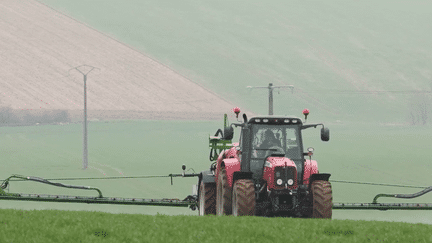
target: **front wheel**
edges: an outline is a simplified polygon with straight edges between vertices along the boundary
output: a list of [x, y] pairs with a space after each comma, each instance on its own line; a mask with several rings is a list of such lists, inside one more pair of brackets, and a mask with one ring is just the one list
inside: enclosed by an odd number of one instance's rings
[[232, 212], [234, 216], [251, 216], [255, 215], [255, 190], [253, 182], [250, 180], [244, 179], [240, 179], [235, 182], [233, 188], [233, 192], [232, 197], [233, 201], [232, 206]]
[[214, 215], [216, 212], [216, 198], [215, 194], [216, 192], [216, 188], [215, 183], [205, 183], [201, 181], [199, 189], [199, 215], [202, 216], [212, 214]]
[[313, 182], [311, 186], [312, 202], [312, 207], [311, 214], [312, 218], [322, 218], [331, 219], [332, 215], [332, 190], [330, 182], [321, 180], [313, 181]]
[[229, 187], [227, 175], [225, 169], [222, 169], [219, 174], [216, 189], [217, 189], [216, 198], [216, 212], [218, 216], [227, 215], [231, 215], [232, 208], [231, 201], [231, 188]]

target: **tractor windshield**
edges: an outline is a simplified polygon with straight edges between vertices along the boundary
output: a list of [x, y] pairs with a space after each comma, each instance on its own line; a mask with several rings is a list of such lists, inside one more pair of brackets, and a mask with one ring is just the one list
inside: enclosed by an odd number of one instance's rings
[[252, 127], [252, 142], [251, 161], [250, 168], [256, 178], [261, 178], [264, 164], [265, 162], [265, 158], [273, 154], [282, 154], [286, 157], [294, 161], [298, 166], [298, 173], [301, 173], [302, 151], [300, 137], [300, 131], [299, 126], [291, 125], [277, 125], [257, 124]]
[[296, 159], [301, 159], [302, 153], [299, 141], [299, 127], [297, 126], [266, 125], [255, 125], [252, 132], [253, 133], [252, 150], [252, 158], [265, 158], [273, 153], [280, 154], [284, 154], [288, 158], [295, 160]]

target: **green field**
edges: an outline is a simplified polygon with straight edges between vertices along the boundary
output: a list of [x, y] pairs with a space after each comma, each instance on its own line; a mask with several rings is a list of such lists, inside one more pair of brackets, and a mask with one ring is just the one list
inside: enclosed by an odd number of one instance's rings
[[[287, 90], [275, 95], [275, 114], [298, 114], [307, 107], [318, 120], [327, 121], [395, 122], [400, 123], [410, 122], [409, 111], [420, 102], [426, 100], [431, 113], [430, 96], [421, 97], [417, 94], [403, 92], [412, 90], [432, 91], [431, 57], [432, 21], [430, 13], [432, 2], [420, 0], [406, 1], [383, 0], [379, 1], [348, 1], [342, 0], [318, 1], [291, 1], [279, 0], [269, 1], [249, 0], [216, 1], [212, 0], [173, 0], [147, 1], [133, 0], [122, 2], [115, 0], [97, 1], [39, 0], [44, 3], [138, 50], [213, 91], [240, 107], [258, 113], [267, 114], [267, 92], [263, 90], [247, 90], [246, 86], [266, 86], [271, 82], [277, 85], [295, 85], [294, 94]], [[377, 90], [398, 91], [403, 93], [369, 93]]]
[[[181, 172], [181, 165], [185, 164], [197, 172], [207, 169], [210, 164], [208, 158], [208, 135], [213, 135], [216, 130], [223, 126], [222, 122], [194, 121], [120, 121], [116, 122], [93, 122], [89, 124], [89, 170], [82, 171], [82, 127], [79, 123], [64, 126], [0, 127], [0, 152], [2, 159], [0, 166], [0, 179], [5, 179], [12, 174], [30, 175], [47, 178], [94, 177], [155, 175], [164, 175]], [[335, 125], [330, 126], [331, 138], [327, 143], [319, 141], [319, 129], [309, 129], [304, 131], [305, 147], [312, 146], [316, 149], [314, 157], [319, 163], [320, 172], [327, 172], [332, 174], [331, 180], [339, 180], [424, 186], [431, 186], [430, 177], [432, 170], [429, 159], [432, 155], [429, 146], [432, 142], [431, 127], [400, 127], [372, 126], [354, 127]], [[147, 179], [93, 180], [62, 181], [66, 184], [86, 185], [100, 188], [106, 197], [160, 198], [184, 198], [192, 192], [192, 185], [198, 182], [193, 178], [175, 178], [171, 187], [169, 178]], [[123, 206], [1, 201], [1, 208], [81, 210], [98, 211], [114, 213], [127, 213], [180, 215], [196, 215], [197, 213], [185, 208], [176, 208], [145, 206]], [[334, 202], [372, 202], [373, 197], [379, 193], [413, 193], [421, 190], [419, 189], [349, 184], [333, 182]], [[412, 211], [335, 211], [333, 219], [342, 219], [397, 221], [432, 224], [432, 214], [428, 212]], [[11, 182], [10, 192], [54, 194], [94, 195], [94, 192], [58, 188], [34, 182]], [[416, 202], [431, 203], [432, 195], [426, 195], [419, 198], [410, 200], [380, 199], [379, 202]]]
[[[11, 174], [33, 175], [45, 178], [74, 177], [132, 176], [147, 175], [167, 175], [171, 173], [181, 173], [181, 165], [184, 163], [197, 170], [208, 167], [208, 135], [215, 132], [219, 125], [214, 122], [181, 122], [152, 121], [96, 123], [89, 123], [89, 170], [82, 171], [82, 124], [73, 124], [66, 126], [45, 126], [1, 128], [1, 152], [2, 156], [1, 171], [1, 179]], [[196, 183], [195, 179], [175, 179], [172, 187], [168, 178], [160, 179], [141, 179], [78, 181], [68, 182], [83, 185], [87, 184], [101, 188], [106, 196], [157, 198], [184, 198], [192, 192], [192, 184]], [[37, 183], [29, 183], [17, 182], [10, 186], [15, 190], [38, 193], [64, 193], [65, 189], [57, 189]], [[179, 213], [178, 209], [147, 207], [130, 207], [118, 206], [113, 211], [136, 213], [152, 213], [161, 212], [171, 214]], [[92, 205], [68, 205], [64, 206], [44, 204], [36, 205], [22, 203], [37, 208], [69, 208], [79, 210], [100, 210], [112, 211], [104, 206], [93, 207]], [[92, 196], [92, 192], [72, 191], [68, 193], [79, 193]], [[179, 212], [189, 214], [189, 210], [185, 209]], [[2, 205], [20, 205], [7, 202]]]
[[38, 211], [0, 210], [2, 217], [0, 221], [0, 241], [5, 242], [74, 242], [164, 242], [297, 242], [301, 241], [327, 243], [363, 242], [424, 243], [432, 241], [430, 233], [432, 226], [421, 224], [391, 223], [361, 221], [277, 218], [245, 217], [214, 217], [149, 215], [127, 215], [102, 213], [70, 212], [51, 210]]

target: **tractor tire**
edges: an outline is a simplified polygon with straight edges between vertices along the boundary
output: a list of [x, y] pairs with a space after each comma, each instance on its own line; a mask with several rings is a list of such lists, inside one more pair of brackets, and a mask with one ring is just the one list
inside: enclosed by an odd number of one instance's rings
[[213, 214], [214, 216], [216, 213], [216, 187], [215, 183], [206, 183], [206, 184], [202, 181], [200, 182], [199, 193], [199, 215], [201, 216]]
[[235, 182], [233, 189], [233, 193], [232, 198], [233, 201], [232, 206], [232, 212], [233, 216], [255, 216], [255, 201], [256, 203], [255, 194], [255, 190], [254, 185], [252, 181], [247, 179], [240, 179]]
[[216, 213], [218, 216], [227, 215], [231, 215], [232, 207], [232, 203], [231, 197], [232, 189], [229, 187], [228, 180], [225, 169], [222, 169], [219, 174], [219, 177], [217, 183], [216, 190], [217, 188], [216, 199]]
[[330, 182], [321, 180], [317, 180], [312, 182], [311, 188], [311, 192], [312, 196], [311, 200], [312, 204], [312, 208], [310, 214], [311, 218], [317, 218], [332, 219], [332, 190]]

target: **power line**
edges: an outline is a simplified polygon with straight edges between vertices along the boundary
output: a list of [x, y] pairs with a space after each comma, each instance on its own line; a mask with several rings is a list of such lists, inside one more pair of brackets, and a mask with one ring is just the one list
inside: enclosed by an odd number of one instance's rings
[[417, 188], [423, 188], [421, 189], [427, 188], [426, 186], [422, 187], [418, 186], [404, 185], [386, 184], [382, 183], [377, 183], [359, 182], [346, 181], [340, 180], [329, 180], [332, 182], [344, 183], [357, 184], [362, 184], [378, 186], [383, 186], [400, 187]]

